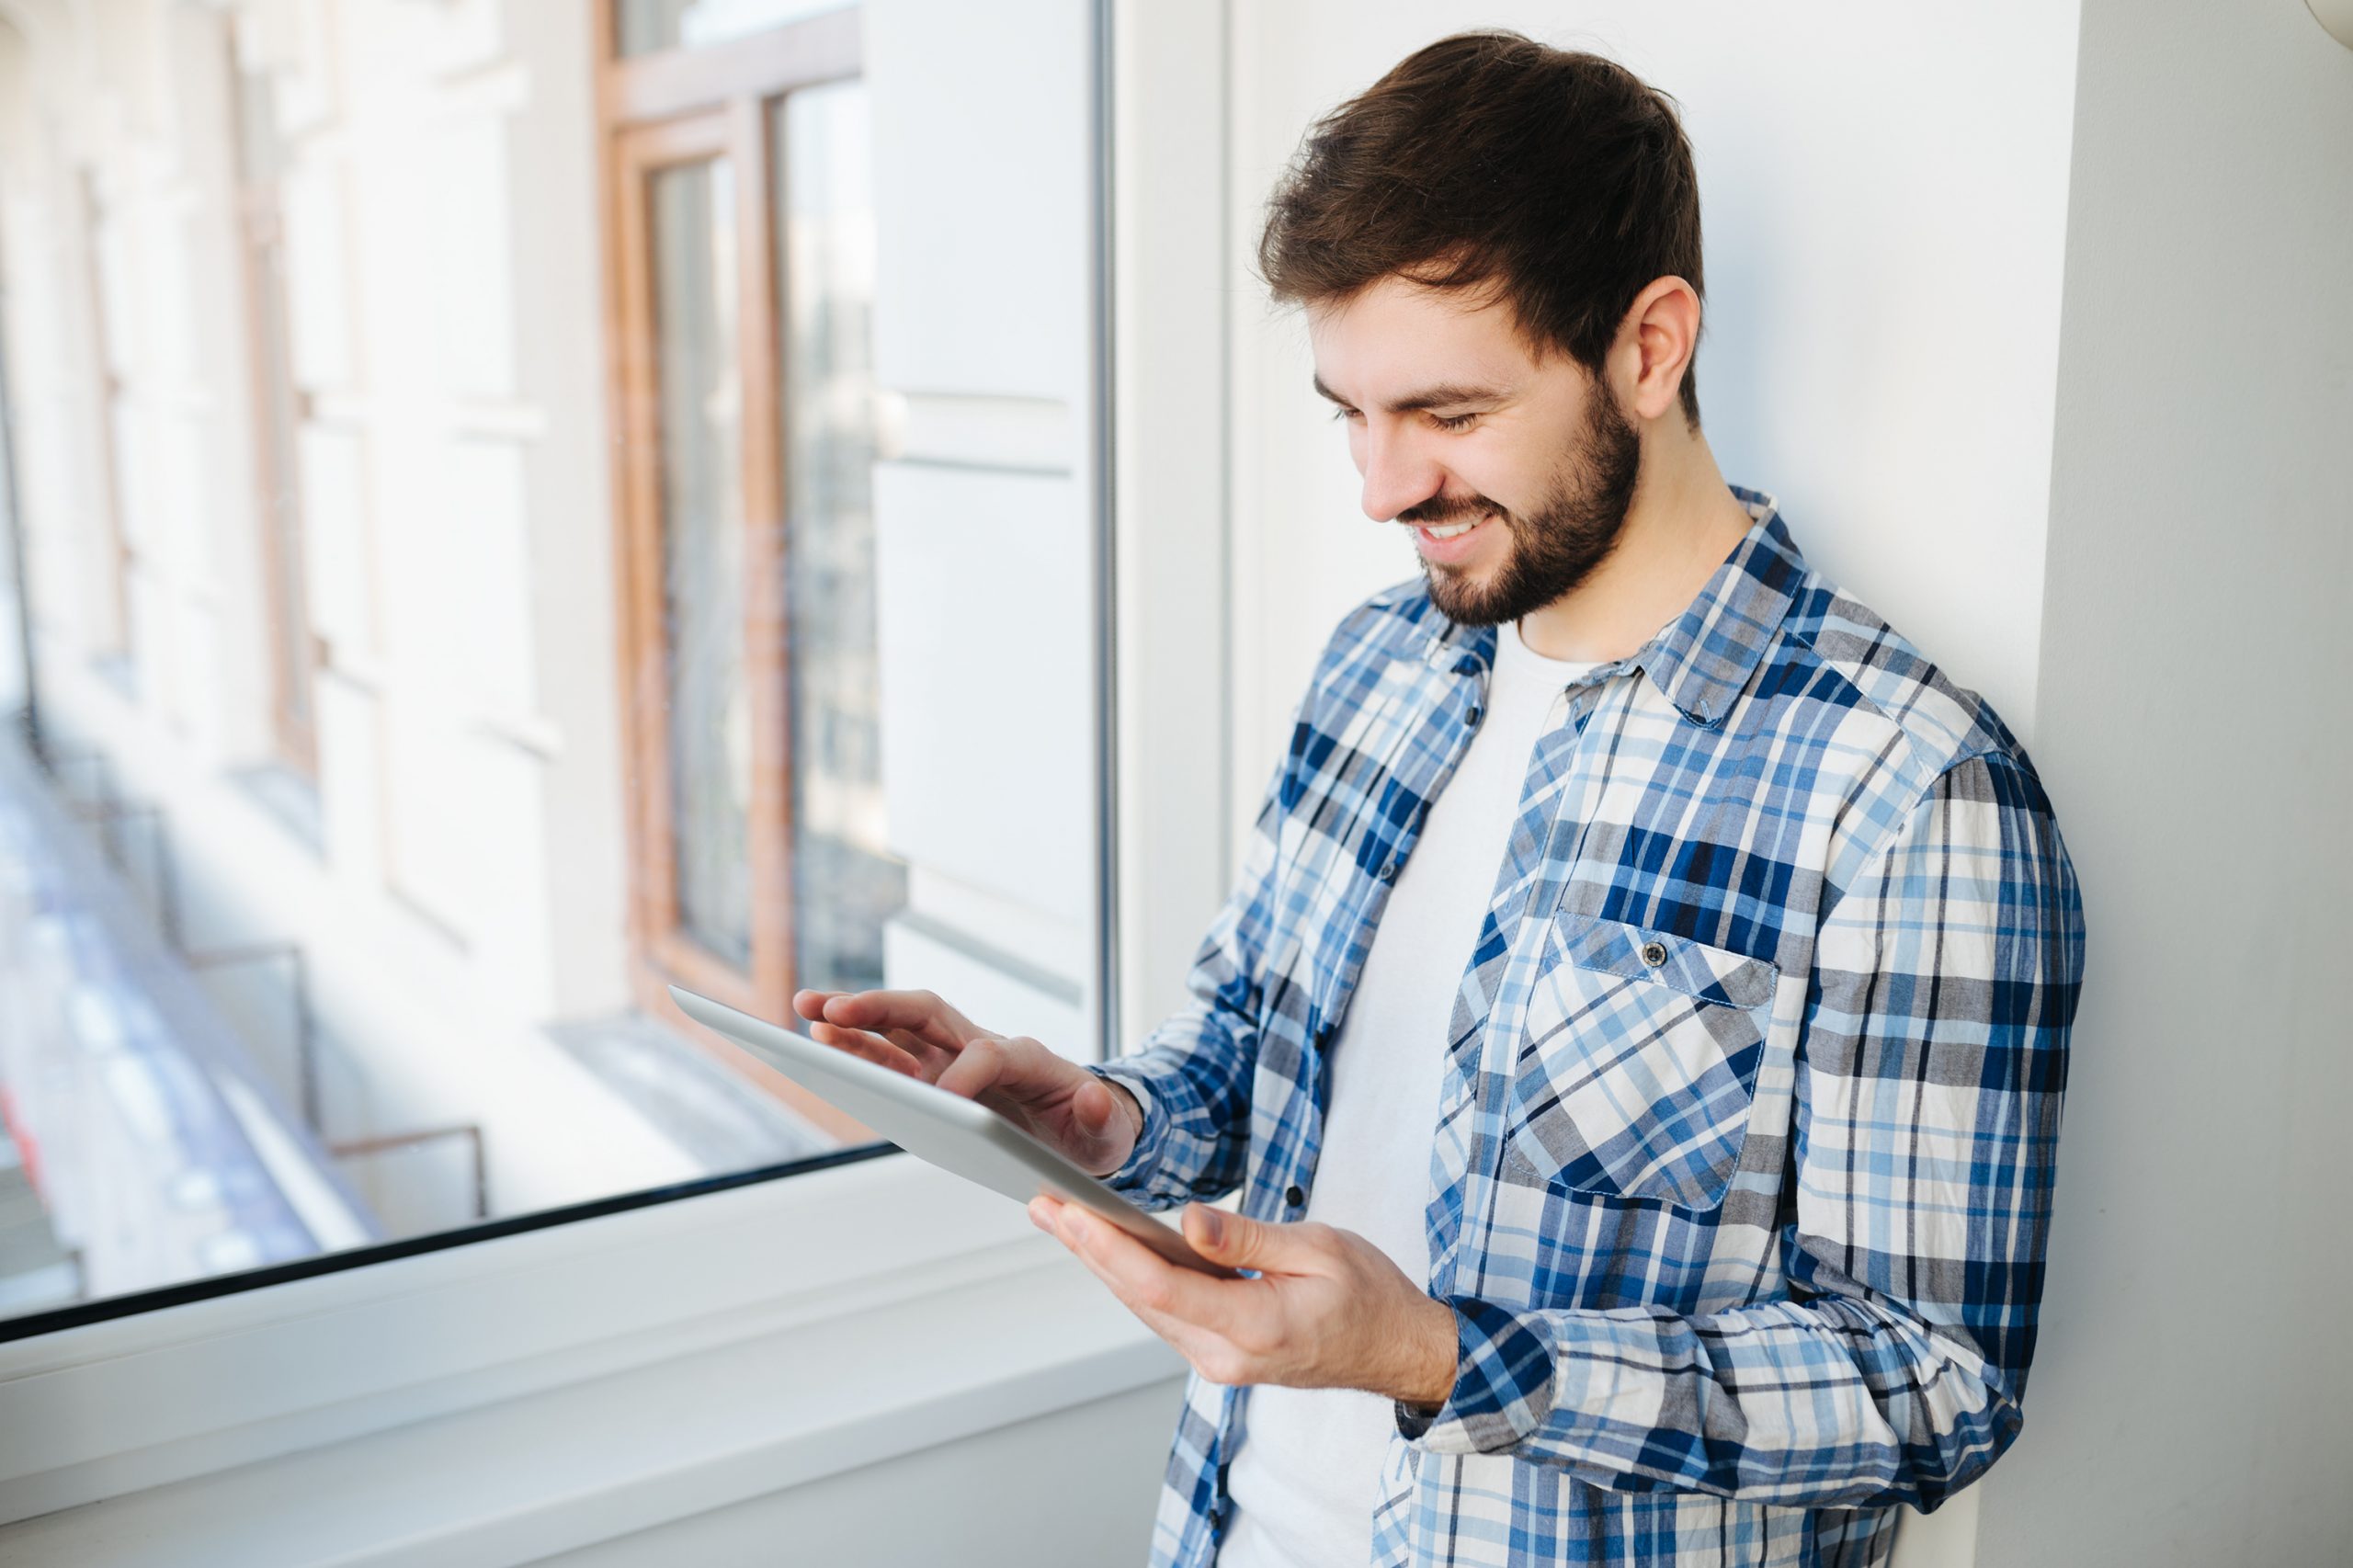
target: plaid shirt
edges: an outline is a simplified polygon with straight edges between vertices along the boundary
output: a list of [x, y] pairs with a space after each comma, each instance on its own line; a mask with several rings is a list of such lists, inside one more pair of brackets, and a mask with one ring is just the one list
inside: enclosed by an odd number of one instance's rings
[[[1517, 822], [1444, 1040], [1429, 1042], [1441, 1103], [1428, 1153], [1429, 1292], [1457, 1313], [1460, 1369], [1450, 1400], [1433, 1415], [1401, 1406], [1385, 1464], [1366, 1484], [1377, 1563], [1879, 1564], [1893, 1548], [1899, 1503], [1928, 1510], [1984, 1471], [2016, 1436], [2032, 1353], [2083, 936], [2078, 892], [2051, 808], [2021, 745], [1989, 708], [1804, 563], [1770, 495], [1733, 487], [1756, 522], [1689, 607], [1639, 651], [1566, 685], [1529, 760]], [[1296, 1220], [1315, 1174], [1333, 1042], [1390, 888], [1478, 722], [1495, 633], [1447, 621], [1415, 581], [1376, 596], [1345, 618], [1324, 653], [1258, 817], [1240, 882], [1197, 954], [1188, 1004], [1131, 1056], [1095, 1069], [1131, 1088], [1145, 1112], [1142, 1138], [1113, 1182], [1150, 1208], [1242, 1192], [1245, 1214]], [[1154, 1530], [1154, 1563], [1211, 1562], [1230, 1511], [1223, 1472], [1247, 1429], [1248, 1392], [1192, 1379]]]

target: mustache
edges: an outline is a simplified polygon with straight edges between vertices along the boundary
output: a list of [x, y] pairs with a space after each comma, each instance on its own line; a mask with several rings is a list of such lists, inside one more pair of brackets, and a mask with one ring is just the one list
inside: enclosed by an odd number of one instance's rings
[[1440, 527], [1455, 522], [1474, 520], [1490, 511], [1508, 526], [1510, 520], [1509, 512], [1483, 497], [1467, 498], [1435, 497], [1405, 509], [1397, 515], [1397, 521], [1419, 526]]

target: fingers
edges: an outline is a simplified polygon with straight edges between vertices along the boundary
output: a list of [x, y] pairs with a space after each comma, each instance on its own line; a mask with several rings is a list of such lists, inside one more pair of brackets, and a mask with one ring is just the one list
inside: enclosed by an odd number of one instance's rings
[[1006, 1052], [999, 1042], [983, 1038], [976, 1039], [963, 1048], [935, 1080], [937, 1086], [969, 1098], [976, 1099], [999, 1083], [1006, 1065]]
[[988, 1032], [981, 1030], [932, 992], [918, 990], [871, 990], [858, 993], [804, 994], [820, 997], [818, 1015], [834, 1023], [871, 1031], [908, 1030], [928, 1044], [951, 1051], [961, 1049], [967, 1040]]
[[894, 1071], [919, 1078], [929, 1077], [914, 1055], [895, 1045], [874, 1035], [825, 1022], [812, 1022], [808, 1031], [813, 1039]]
[[[1172, 1283], [1180, 1289], [1175, 1308], [1155, 1306], [1156, 1294], [1136, 1289], [1134, 1279], [1117, 1265], [1117, 1253], [1121, 1243], [1164, 1270], [1169, 1267], [1108, 1223], [1082, 1216], [1076, 1208], [1042, 1196], [1031, 1204], [1032, 1221], [1064, 1240], [1065, 1245], [1147, 1326], [1176, 1349], [1209, 1381], [1233, 1386], [1260, 1381], [1268, 1368], [1261, 1350], [1245, 1348], [1244, 1339], [1262, 1346], [1279, 1335], [1275, 1305], [1253, 1281], [1213, 1282], [1185, 1270], [1169, 1269]], [[1182, 1299], [1187, 1280], [1233, 1294], [1236, 1319], [1245, 1333], [1241, 1339], [1201, 1322], [1199, 1301]], [[1114, 1260], [1108, 1265], [1096, 1248], [1110, 1252]], [[1077, 1238], [1060, 1236], [1065, 1227]]]
[[969, 1042], [936, 1078], [938, 1086], [975, 1100], [1004, 1116], [1027, 1133], [1055, 1148], [1083, 1169], [1101, 1176], [1116, 1171], [1132, 1148], [1134, 1139], [1117, 1122], [1120, 1113], [1095, 1075], [1026, 1036], [1003, 1039], [983, 1036]]
[[1101, 1177], [1115, 1172], [1131, 1155], [1141, 1131], [1141, 1111], [1125, 1091], [1082, 1069], [1081, 1080], [1070, 1094], [1068, 1153], [1082, 1167]]
[[[954, 1050], [942, 1048], [915, 1032], [902, 1028], [853, 1028], [841, 1020], [844, 1013], [853, 1016], [859, 1010], [854, 1007], [838, 1007], [831, 1014], [826, 1010], [840, 999], [849, 999], [861, 994], [810, 989], [796, 991], [790, 1002], [795, 1015], [809, 1023], [812, 1037], [904, 1071], [911, 1066], [927, 1081], [933, 1081], [954, 1058]], [[892, 1059], [893, 1049], [910, 1060], [903, 1062]]]
[[[1032, 1221], [1051, 1230], [1123, 1303], [1213, 1383], [1362, 1388], [1426, 1403], [1452, 1376], [1451, 1312], [1433, 1302], [1368, 1241], [1321, 1223], [1269, 1224], [1195, 1205], [1185, 1216], [1184, 1231], [1198, 1251], [1234, 1265], [1266, 1268], [1257, 1278], [1217, 1279], [1169, 1264], [1111, 1222], [1072, 1204], [1041, 1196], [1030, 1204]], [[1399, 1328], [1409, 1302], [1414, 1346], [1401, 1352]], [[1377, 1257], [1386, 1272], [1367, 1268], [1366, 1256]]]
[[[1197, 1368], [1217, 1358], [1227, 1347], [1217, 1336], [1160, 1312], [1123, 1302], [1139, 1322], [1166, 1341]], [[1062, 1242], [1055, 1218], [1064, 1207], [1044, 1195], [1030, 1199], [1030, 1223]], [[1070, 1248], [1082, 1266], [1108, 1286], [1111, 1284], [1078, 1248]]]
[[1133, 1139], [1122, 1136], [1131, 1131], [1128, 1119], [1120, 1109], [1116, 1090], [1090, 1074], [1074, 1089], [1069, 1102], [1073, 1126], [1079, 1141], [1093, 1153], [1100, 1156], [1118, 1149], [1122, 1160], [1132, 1146]]
[[1272, 1224], [1196, 1203], [1187, 1207], [1181, 1225], [1188, 1241], [1207, 1258], [1228, 1266], [1267, 1272], [1295, 1274], [1333, 1272], [1334, 1233], [1329, 1226], [1307, 1222]]
[[1112, 1223], [1091, 1214], [1079, 1206], [1043, 1198], [1034, 1202], [1050, 1205], [1055, 1234], [1122, 1302], [1168, 1337], [1155, 1319], [1167, 1319], [1222, 1337], [1231, 1337], [1242, 1304], [1233, 1300], [1235, 1291], [1250, 1291], [1251, 1281], [1222, 1281], [1167, 1262]]
[[1140, 1266], [1121, 1250], [1122, 1244], [1142, 1255], [1145, 1260], [1173, 1274], [1174, 1268], [1128, 1237], [1115, 1226], [1088, 1213], [1082, 1206], [1048, 1198], [1033, 1200], [1047, 1206], [1054, 1234], [1131, 1309], [1165, 1311], [1174, 1303], [1165, 1290], [1168, 1282], [1156, 1278], [1149, 1267]]

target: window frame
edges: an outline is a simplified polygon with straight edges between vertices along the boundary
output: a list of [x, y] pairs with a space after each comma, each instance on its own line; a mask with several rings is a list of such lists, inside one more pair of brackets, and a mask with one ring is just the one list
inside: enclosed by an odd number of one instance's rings
[[[776, 949], [790, 942], [789, 736], [783, 733], [784, 663], [782, 612], [774, 589], [781, 555], [781, 517], [774, 500], [775, 437], [757, 427], [776, 408], [766, 357], [756, 348], [769, 326], [749, 313], [759, 290], [745, 273], [771, 249], [755, 232], [767, 217], [765, 207], [746, 207], [747, 186], [759, 171], [747, 167], [739, 111], [733, 106], [619, 130], [613, 151], [618, 229], [615, 418], [620, 431], [617, 513], [621, 535], [620, 676], [631, 773], [636, 989], [642, 1006], [665, 1007], [662, 984], [672, 978], [747, 1011], [778, 1011], [789, 996], [790, 963]], [[688, 936], [679, 917], [665, 681], [668, 669], [659, 386], [653, 296], [651, 184], [656, 174], [724, 160], [736, 188], [737, 365], [742, 400], [738, 484], [744, 500], [742, 669], [752, 716], [753, 795], [748, 806], [752, 892], [752, 963], [748, 975]]]
[[[796, 984], [788, 631], [782, 358], [775, 285], [777, 220], [772, 122], [791, 93], [859, 76], [863, 68], [862, 13], [850, 6], [723, 44], [620, 56], [613, 3], [594, 7], [607, 221], [609, 422], [614, 432], [620, 682], [629, 797], [632, 991], [640, 1006], [661, 1018], [682, 1022], [665, 988], [674, 981], [749, 1012], [783, 1015]], [[655, 172], [716, 158], [726, 159], [735, 197], [736, 354], [742, 401], [738, 483], [743, 499], [743, 671], [753, 715], [753, 796], [749, 807], [752, 921], [751, 965], [744, 970], [694, 940], [679, 921], [665, 701], [664, 526], [649, 183]], [[855, 1137], [861, 1130], [779, 1075], [754, 1067], [758, 1082], [833, 1134]]]
[[[629, 1197], [623, 1209], [585, 1219], [556, 1210], [493, 1244], [444, 1244], [364, 1267], [337, 1265], [267, 1289], [233, 1288], [206, 1299], [0, 1341], [0, 1526], [433, 1418], [457, 1416], [710, 1348], [784, 1335], [801, 1356], [824, 1357], [846, 1325], [901, 1304], [950, 1301], [981, 1281], [1035, 1272], [1056, 1278], [1074, 1268], [1013, 1204], [917, 1160], [857, 1157], [783, 1180], [747, 1172], [683, 1205], [670, 1189]], [[1176, 1369], [1142, 1324], [1132, 1324], [1133, 1355], [1065, 1374], [1062, 1397], [1074, 1402], [1132, 1387]], [[905, 1354], [970, 1367], [973, 1352], [951, 1335]], [[894, 1452], [936, 1440], [918, 1420], [891, 1436]]]
[[[310, 622], [298, 441], [307, 414], [290, 355], [291, 324], [285, 290], [286, 235], [279, 178], [258, 178], [247, 162], [250, 137], [248, 78], [231, 33], [224, 28], [225, 79], [233, 119], [234, 222], [253, 463], [253, 500], [259, 517], [273, 742], [277, 760], [316, 785], [318, 769], [316, 674], [321, 642]], [[283, 404], [272, 393], [283, 388]]]

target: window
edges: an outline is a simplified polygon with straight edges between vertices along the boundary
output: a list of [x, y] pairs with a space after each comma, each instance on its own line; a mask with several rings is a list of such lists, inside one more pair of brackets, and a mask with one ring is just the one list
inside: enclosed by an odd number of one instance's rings
[[284, 225], [278, 182], [286, 153], [279, 141], [269, 80], [263, 74], [239, 69], [232, 51], [228, 59], [234, 111], [238, 192], [236, 204], [249, 339], [255, 434], [255, 477], [262, 559], [272, 727], [278, 760], [303, 775], [315, 775], [317, 764], [313, 681], [316, 657], [305, 588], [297, 441], [301, 417], [290, 354]]
[[[865, 1159], [865, 1133], [670, 1009], [670, 981], [781, 1017], [795, 986], [932, 985], [986, 1024], [1092, 1055], [1103, 1048], [1097, 566], [1086, 58], [1074, 47], [1051, 73], [1053, 112], [996, 125], [971, 62], [1014, 46], [984, 14], [738, 0], [517, 10], [492, 0], [224, 0], [70, 10], [60, 29], [0, 53], [0, 96], [40, 106], [1, 125], [0, 203], [9, 294], [6, 371], [25, 422], [23, 529], [42, 744], [0, 745], [0, 1206], [28, 1227], [0, 1241], [0, 1337]], [[101, 667], [136, 620], [141, 700], [126, 704]], [[998, 623], [975, 639], [961, 624], [976, 602]]]
[[841, 7], [841, 0], [619, 0], [615, 6], [617, 52], [623, 59], [683, 48], [699, 48], [728, 42]]
[[[631, 105], [650, 74], [661, 97], [651, 108], [621, 110], [611, 126], [618, 369], [614, 400], [624, 538], [622, 700], [630, 731], [636, 994], [651, 1013], [673, 1015], [665, 986], [673, 981], [769, 1017], [785, 1015], [797, 987], [860, 988], [882, 983], [884, 924], [906, 903], [906, 869], [887, 848], [881, 773], [870, 469], [874, 459], [872, 176], [854, 12], [836, 11], [779, 28], [757, 70], [720, 50], [609, 62], [610, 101]], [[781, 1083], [776, 1088], [821, 1122], [834, 1114]]]

